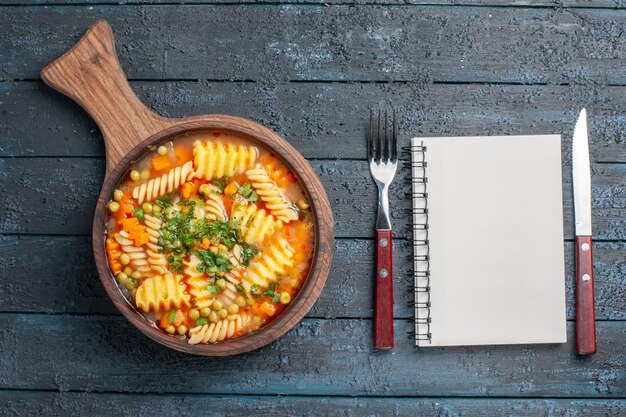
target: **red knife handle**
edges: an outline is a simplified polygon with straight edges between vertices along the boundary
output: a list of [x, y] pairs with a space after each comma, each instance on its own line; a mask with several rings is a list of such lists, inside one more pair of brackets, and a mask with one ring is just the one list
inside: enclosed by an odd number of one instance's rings
[[393, 324], [393, 293], [392, 242], [392, 230], [376, 230], [376, 237], [377, 256], [376, 275], [375, 315], [374, 340], [374, 347], [377, 349], [390, 349], [394, 347]]
[[592, 236], [576, 236], [576, 352], [581, 355], [588, 355], [596, 352], [596, 335], [595, 318], [594, 295], [592, 252]]

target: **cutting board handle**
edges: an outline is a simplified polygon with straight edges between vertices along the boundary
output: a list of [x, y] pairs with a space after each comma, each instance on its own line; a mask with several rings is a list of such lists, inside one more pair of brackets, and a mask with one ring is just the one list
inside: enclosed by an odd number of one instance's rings
[[76, 45], [41, 71], [41, 76], [45, 83], [74, 100], [90, 114], [98, 125], [104, 137], [107, 158], [106, 169], [107, 176], [124, 156], [137, 144], [154, 134], [172, 125], [173, 121], [155, 114], [140, 101], [131, 88], [120, 65], [115, 49], [112, 29], [106, 21], [98, 20], [85, 34]]

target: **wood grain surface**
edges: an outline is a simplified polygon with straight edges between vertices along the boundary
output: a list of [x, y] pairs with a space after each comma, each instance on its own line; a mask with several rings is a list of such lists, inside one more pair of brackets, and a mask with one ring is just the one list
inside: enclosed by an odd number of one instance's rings
[[[579, 109], [587, 105], [589, 116], [590, 141], [594, 162], [626, 162], [626, 86], [583, 85], [433, 84], [424, 80], [407, 83], [282, 83], [266, 85], [255, 82], [161, 81], [137, 81], [130, 84], [142, 101], [158, 113], [170, 117], [180, 117], [211, 112], [243, 116], [274, 129], [308, 158], [325, 159], [365, 159], [364, 143], [370, 108], [393, 107], [402, 115], [399, 126], [399, 146], [407, 146], [411, 136], [536, 134], [559, 133], [563, 134], [563, 161], [568, 164], [571, 159], [571, 137]], [[20, 157], [103, 156], [102, 138], [95, 125], [79, 107], [63, 96], [50, 93], [47, 87], [37, 82], [0, 82], [0, 94], [6, 110], [0, 113], [0, 134], [4, 140], [0, 149], [0, 156]], [[49, 141], [50, 131], [58, 138], [51, 147]], [[22, 114], [25, 107], [30, 110], [27, 115]], [[44, 123], [47, 129], [37, 128]], [[25, 116], [29, 123], [22, 123]]]
[[[417, 392], [427, 397], [445, 394], [449, 396], [570, 397], [622, 398], [626, 393], [623, 359], [626, 348], [626, 331], [620, 322], [598, 322], [598, 353], [583, 360], [575, 354], [573, 344], [481, 347], [466, 347], [418, 350], [406, 339], [391, 351], [377, 352], [372, 345], [372, 320], [330, 319], [306, 319], [295, 329], [266, 347], [243, 355], [212, 359], [183, 354], [155, 343], [140, 333], [123, 317], [4, 314], [0, 317], [0, 344], [5, 352], [16, 352], [2, 358], [3, 372], [0, 376], [0, 386], [6, 388], [72, 391], [76, 390], [159, 393], [272, 394], [413, 396]], [[395, 320], [395, 333], [406, 334], [414, 328], [408, 320]], [[41, 350], [36, 340], [46, 341], [46, 361], [40, 360]], [[574, 339], [574, 323], [569, 323], [567, 337], [571, 343]], [[155, 379], [145, 375], [159, 375]]]
[[486, 417], [499, 417], [504, 414], [531, 417], [540, 417], [548, 415], [565, 415], [572, 417], [621, 416], [626, 410], [626, 404], [619, 400], [584, 400], [534, 399], [528, 400], [494, 399], [416, 398], [380, 398], [374, 397], [344, 398], [335, 396], [326, 398], [297, 396], [253, 396], [197, 395], [184, 397], [180, 395], [160, 395], [72, 393], [44, 393], [0, 392], [0, 402], [8, 413], [34, 415], [41, 413], [51, 417], [122, 414], [137, 417], [150, 417], [154, 415], [179, 415], [184, 417], [200, 415], [214, 417], [232, 417], [261, 415], [271, 417], [281, 417], [293, 415], [312, 417], [323, 415], [337, 415], [359, 417], [378, 415], [389, 415], [423, 417], [443, 416], [448, 417], [479, 415]]
[[[0, 415], [267, 415], [562, 416], [617, 416], [626, 413], [625, 353], [626, 311], [626, 196], [625, 183], [626, 141], [625, 4], [622, 0], [491, 0], [331, 1], [303, 0], [263, 2], [231, 0], [227, 6], [200, 0], [151, 5], [132, 0], [124, 6], [101, 0], [0, 0], [0, 269], [0, 348]], [[327, 285], [305, 320], [279, 341], [237, 359], [193, 358], [164, 349], [140, 334], [120, 316], [99, 283], [89, 245], [90, 221], [104, 173], [104, 145], [96, 125], [78, 106], [42, 84], [39, 69], [71, 46], [97, 17], [109, 19], [118, 37], [116, 47], [132, 88], [149, 109], [170, 118], [215, 112], [246, 117], [274, 129], [308, 158], [328, 191], [335, 216], [335, 253]], [[375, 195], [366, 169], [364, 140], [369, 108], [392, 107], [401, 112], [400, 139], [405, 146], [411, 136], [562, 133], [568, 341], [567, 345], [414, 349], [410, 340], [399, 336], [392, 355], [371, 352], [373, 305], [373, 234]], [[574, 355], [574, 253], [569, 142], [578, 110], [588, 106], [593, 178], [594, 253], [598, 354], [587, 359]], [[409, 285], [411, 242], [397, 239], [394, 246], [396, 335], [410, 330]], [[393, 221], [403, 233], [408, 232], [407, 197], [399, 181], [392, 192]]]
[[297, 6], [268, 7], [264, 5], [240, 7], [209, 5], [168, 5], [149, 7], [103, 5], [66, 7], [4, 7], [0, 19], [0, 27], [8, 27], [0, 37], [0, 47], [4, 58], [0, 63], [0, 79], [38, 78], [39, 70], [73, 44], [96, 19], [107, 19], [118, 34], [120, 61], [129, 79], [285, 80], [348, 81], [411, 81], [423, 79], [436, 82], [575, 83], [626, 84], [623, 28], [626, 23], [626, 10], [518, 8], [513, 15], [507, 7], [469, 7]]

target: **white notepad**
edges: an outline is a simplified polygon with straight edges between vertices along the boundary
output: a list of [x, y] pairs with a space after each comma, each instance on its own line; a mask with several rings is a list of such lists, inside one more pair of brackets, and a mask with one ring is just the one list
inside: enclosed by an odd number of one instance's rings
[[416, 318], [416, 342], [418, 346], [556, 343], [566, 342], [566, 320], [561, 163], [561, 138], [557, 135], [536, 136], [412, 138], [413, 218]]

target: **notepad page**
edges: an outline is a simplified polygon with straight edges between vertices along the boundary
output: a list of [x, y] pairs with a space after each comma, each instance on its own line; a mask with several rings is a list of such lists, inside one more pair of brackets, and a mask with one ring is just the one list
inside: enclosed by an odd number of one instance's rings
[[428, 219], [429, 286], [430, 340], [417, 341], [420, 346], [550, 343], [566, 343], [566, 320], [561, 163], [561, 138], [557, 135], [537, 136], [413, 138], [414, 147], [422, 143], [426, 146], [423, 157], [426, 162]]

